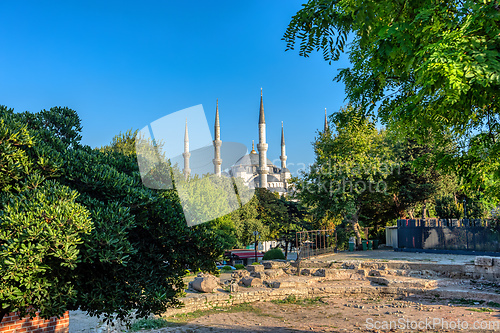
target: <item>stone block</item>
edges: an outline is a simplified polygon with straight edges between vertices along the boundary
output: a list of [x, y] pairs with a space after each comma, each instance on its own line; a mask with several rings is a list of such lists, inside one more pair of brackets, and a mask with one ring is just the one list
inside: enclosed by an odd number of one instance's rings
[[356, 271], [356, 275], [357, 274], [364, 277], [368, 276], [368, 274], [367, 270], [363, 269], [360, 269]]
[[262, 261], [262, 265], [263, 265], [265, 269], [275, 269], [284, 268], [289, 266], [289, 264], [287, 261], [283, 260], [264, 260], [266, 261]]
[[494, 268], [496, 266], [499, 270], [500, 268], [500, 257], [492, 257], [493, 259], [493, 264]]
[[218, 287], [220, 282], [219, 278], [209, 274], [200, 273], [191, 283], [190, 281], [190, 287], [195, 290], [200, 292], [209, 293], [214, 291], [214, 289]]
[[244, 286], [249, 287], [257, 286], [262, 284], [262, 280], [260, 278], [250, 277], [246, 277], [242, 278], [240, 282], [244, 285]]
[[234, 283], [233, 282], [230, 286], [230, 291], [231, 293], [236, 292], [238, 292], [239, 288], [238, 284]]
[[248, 272], [263, 272], [264, 270], [264, 266], [262, 265], [247, 265], [246, 268]]
[[474, 264], [477, 266], [493, 266], [493, 258], [488, 256], [476, 256], [475, 259]]
[[352, 274], [352, 270], [342, 269], [329, 269], [321, 268], [323, 269], [318, 269], [313, 275], [315, 276], [338, 280], [350, 279]]
[[237, 270], [231, 274], [231, 277], [234, 279], [240, 279], [242, 278], [250, 275], [250, 272], [246, 270]]
[[361, 268], [361, 262], [357, 261], [347, 261], [342, 263], [342, 268], [347, 269], [356, 269], [356, 270]]

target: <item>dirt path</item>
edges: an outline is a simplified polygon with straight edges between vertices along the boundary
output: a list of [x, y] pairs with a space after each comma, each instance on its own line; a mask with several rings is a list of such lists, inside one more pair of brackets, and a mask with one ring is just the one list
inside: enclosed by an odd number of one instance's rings
[[[369, 299], [358, 298], [342, 299], [330, 297], [325, 297], [320, 299], [288, 301], [283, 303], [273, 302], [259, 302], [237, 306], [232, 309], [211, 310], [201, 314], [193, 315], [182, 318], [187, 320], [184, 325], [148, 331], [149, 332], [207, 332], [228, 333], [271, 332], [277, 333], [288, 332], [415, 332], [428, 330], [432, 332], [454, 332], [459, 330], [452, 328], [461, 328], [460, 332], [489, 332], [500, 329], [500, 312], [496, 309], [491, 309], [485, 304], [449, 304], [450, 300], [427, 299], [421, 300], [411, 297], [400, 299], [383, 298]], [[454, 300], [455, 303], [469, 303], [462, 300]], [[480, 329], [486, 328], [490, 325], [491, 329]], [[173, 323], [179, 321], [172, 319]]]

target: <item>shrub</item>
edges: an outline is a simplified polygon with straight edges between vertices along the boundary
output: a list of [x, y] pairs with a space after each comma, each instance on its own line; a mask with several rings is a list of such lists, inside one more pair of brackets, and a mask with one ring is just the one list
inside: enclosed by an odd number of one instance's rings
[[245, 269], [245, 266], [242, 264], [236, 264], [234, 267], [238, 270]]
[[285, 259], [285, 257], [281, 249], [277, 248], [273, 248], [275, 249], [271, 249], [264, 254], [263, 260], [281, 259]]
[[232, 271], [232, 270], [231, 266], [227, 265], [226, 265], [222, 267], [221, 270], [223, 272], [228, 272]]
[[157, 329], [165, 327], [171, 326], [171, 323], [166, 320], [162, 318], [144, 318], [134, 322], [131, 326], [131, 330], [132, 332], [137, 331], [148, 329]]
[[250, 265], [260, 265], [260, 263], [258, 262], [254, 262]]

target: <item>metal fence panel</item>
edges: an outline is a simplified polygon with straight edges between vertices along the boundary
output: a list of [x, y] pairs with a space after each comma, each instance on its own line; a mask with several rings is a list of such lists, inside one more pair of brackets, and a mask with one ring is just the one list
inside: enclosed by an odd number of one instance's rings
[[483, 251], [490, 252], [500, 252], [500, 228], [494, 226], [491, 221], [474, 219], [474, 220], [443, 219], [441, 220], [433, 219], [432, 221], [424, 220], [398, 220], [398, 247], [403, 248], [426, 249], [451, 250]]

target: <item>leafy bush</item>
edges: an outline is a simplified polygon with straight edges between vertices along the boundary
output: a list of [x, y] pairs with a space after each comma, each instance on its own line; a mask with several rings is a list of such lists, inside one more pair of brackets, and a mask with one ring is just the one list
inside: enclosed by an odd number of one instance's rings
[[166, 320], [162, 318], [153, 318], [155, 319], [148, 318], [144, 318], [134, 322], [131, 326], [131, 331], [135, 331], [155, 329], [171, 326], [171, 323]]
[[[134, 309], [137, 318], [165, 312], [166, 308], [180, 304], [178, 298], [183, 296], [185, 268], [214, 271], [213, 262], [224, 253], [221, 238], [205, 225], [188, 227], [177, 193], [173, 189], [155, 190], [143, 185], [135, 151], [135, 134], [130, 131], [115, 138], [112, 145], [97, 149], [82, 145], [80, 119], [74, 110], [58, 107], [36, 113], [17, 113], [0, 105], [0, 249], [0, 323], [5, 313], [16, 312], [33, 314], [39, 308], [41, 318], [59, 316], [69, 309], [79, 308], [91, 315], [126, 319]], [[155, 179], [166, 163], [159, 163], [146, 177]], [[167, 171], [177, 172], [175, 168]]]
[[232, 266], [226, 265], [222, 267], [221, 271], [224, 272], [229, 272], [233, 270], [231, 267]]
[[253, 262], [252, 265], [260, 265], [260, 263], [258, 262]]
[[241, 264], [236, 264], [234, 267], [238, 270], [245, 269], [245, 266]]
[[285, 257], [281, 249], [277, 248], [275, 248], [267, 251], [264, 255], [263, 260], [281, 259], [285, 259]]
[[459, 218], [462, 216], [462, 212], [460, 210], [460, 205], [455, 202], [455, 198], [451, 195], [447, 195], [436, 199], [435, 207], [436, 213], [440, 218], [448, 219], [455, 218]]

